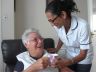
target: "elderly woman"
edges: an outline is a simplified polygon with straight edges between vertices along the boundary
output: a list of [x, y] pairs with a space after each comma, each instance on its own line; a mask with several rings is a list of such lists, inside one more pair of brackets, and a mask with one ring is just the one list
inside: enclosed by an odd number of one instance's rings
[[43, 45], [43, 39], [36, 29], [29, 29], [25, 31], [22, 36], [22, 41], [24, 45], [27, 49], [27, 51], [22, 53], [18, 55], [17, 56], [18, 61], [14, 70], [14, 72], [58, 72], [58, 69], [53, 67], [49, 66], [50, 62], [48, 57], [50, 54], [45, 51]]

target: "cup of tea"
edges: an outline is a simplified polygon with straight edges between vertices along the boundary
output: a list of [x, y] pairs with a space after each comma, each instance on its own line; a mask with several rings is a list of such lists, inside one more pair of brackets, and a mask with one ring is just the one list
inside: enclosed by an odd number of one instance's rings
[[57, 56], [58, 58], [58, 54], [50, 54], [48, 57], [50, 62], [50, 66], [54, 67], [56, 59]]

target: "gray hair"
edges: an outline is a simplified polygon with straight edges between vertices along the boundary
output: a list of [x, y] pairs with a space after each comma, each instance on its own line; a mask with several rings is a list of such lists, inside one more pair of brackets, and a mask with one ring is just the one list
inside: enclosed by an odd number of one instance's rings
[[22, 35], [22, 41], [25, 46], [25, 42], [26, 44], [29, 39], [28, 37], [30, 33], [35, 32], [40, 35], [40, 34], [37, 29], [33, 28], [32, 28], [25, 30], [25, 31]]

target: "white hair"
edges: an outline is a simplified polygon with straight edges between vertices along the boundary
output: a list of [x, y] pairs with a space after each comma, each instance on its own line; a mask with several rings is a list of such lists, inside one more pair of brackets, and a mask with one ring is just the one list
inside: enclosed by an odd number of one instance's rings
[[40, 35], [37, 29], [33, 28], [32, 28], [25, 30], [23, 34], [22, 35], [22, 41], [25, 46], [25, 42], [26, 44], [29, 39], [28, 37], [30, 33], [34, 32]]

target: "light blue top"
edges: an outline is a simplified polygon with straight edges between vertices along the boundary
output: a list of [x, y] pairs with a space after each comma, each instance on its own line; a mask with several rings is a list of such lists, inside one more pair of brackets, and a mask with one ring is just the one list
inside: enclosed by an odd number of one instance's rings
[[80, 50], [84, 50], [88, 49], [88, 52], [86, 58], [80, 62], [78, 63], [81, 64], [88, 64], [92, 63], [93, 55], [93, 50], [91, 42], [91, 38], [90, 35], [91, 37], [90, 33], [90, 29], [86, 21], [76, 16], [72, 16], [71, 22], [71, 26], [67, 34], [66, 34], [64, 26], [60, 27], [62, 28], [57, 28], [55, 25], [54, 27], [60, 39], [64, 44], [64, 49], [65, 47], [67, 52], [66, 53], [66, 57], [68, 58], [72, 58], [76, 56], [80, 53]]

